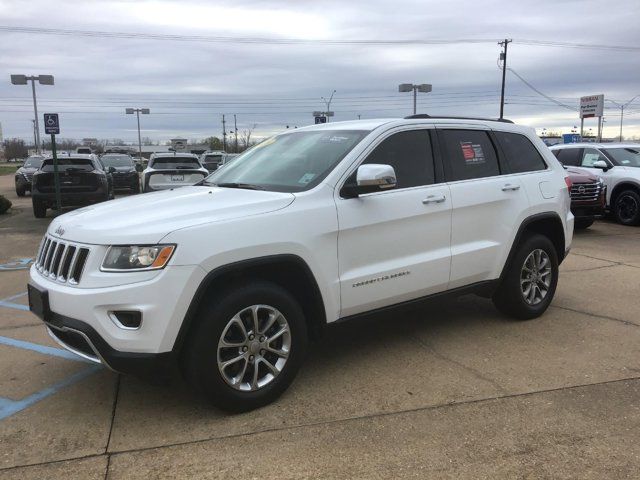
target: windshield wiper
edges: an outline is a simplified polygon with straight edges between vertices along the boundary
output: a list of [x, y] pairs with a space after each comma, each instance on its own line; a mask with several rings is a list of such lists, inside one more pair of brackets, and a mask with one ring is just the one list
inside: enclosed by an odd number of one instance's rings
[[265, 188], [261, 186], [253, 184], [246, 183], [228, 182], [227, 183], [223, 183], [213, 184], [211, 184], [218, 187], [227, 188], [237, 188], [241, 189], [260, 190], [265, 190]]

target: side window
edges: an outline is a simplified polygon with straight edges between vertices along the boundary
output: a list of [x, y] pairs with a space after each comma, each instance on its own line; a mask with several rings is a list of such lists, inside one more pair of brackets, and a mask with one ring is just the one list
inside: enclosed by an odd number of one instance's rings
[[542, 157], [536, 148], [527, 137], [521, 134], [495, 131], [494, 133], [501, 147], [506, 159], [512, 173], [519, 173], [543, 170], [548, 168]]
[[594, 162], [601, 160], [608, 163], [606, 157], [601, 153], [597, 150], [593, 148], [585, 148], [583, 153], [582, 160], [580, 166], [587, 167], [593, 167]]
[[477, 130], [452, 130], [442, 130], [445, 169], [447, 173], [447, 181], [453, 181], [496, 176], [500, 174], [496, 151], [486, 131]]
[[[362, 164], [384, 164], [392, 166], [395, 170], [397, 181], [397, 188], [404, 188], [434, 184], [434, 164], [430, 136], [428, 130], [413, 130], [394, 134], [386, 139], [373, 150]], [[353, 182], [355, 182], [355, 176], [353, 176]]]
[[561, 149], [556, 152], [558, 152], [556, 156], [561, 163], [566, 166], [578, 166], [580, 163], [579, 155], [582, 149], [579, 148], [568, 148], [564, 149]]

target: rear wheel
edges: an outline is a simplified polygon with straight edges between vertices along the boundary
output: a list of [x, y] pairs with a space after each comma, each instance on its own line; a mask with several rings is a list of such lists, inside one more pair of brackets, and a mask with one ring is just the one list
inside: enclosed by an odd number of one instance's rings
[[293, 380], [302, 362], [307, 346], [307, 331], [303, 312], [297, 301], [285, 290], [272, 283], [258, 282], [221, 293], [207, 302], [200, 311], [186, 347], [183, 365], [187, 378], [194, 387], [204, 393], [211, 403], [222, 409], [236, 412], [252, 410], [270, 403], [283, 393]]
[[24, 197], [26, 192], [26, 187], [22, 185], [23, 186], [20, 186], [16, 185], [16, 193], [18, 197]]
[[545, 312], [552, 300], [556, 289], [558, 277], [558, 264], [557, 253], [553, 244], [546, 236], [534, 234], [522, 241], [515, 254], [498, 289], [492, 298], [496, 307], [503, 313], [517, 319], [530, 319], [540, 316]]
[[613, 211], [616, 221], [624, 225], [636, 225], [640, 224], [640, 195], [635, 190], [625, 190], [617, 196], [613, 207]]
[[574, 228], [580, 230], [585, 229], [591, 226], [594, 222], [594, 218], [590, 218], [586, 217], [588, 218], [576, 218], [574, 224]]
[[36, 198], [32, 198], [32, 203], [34, 216], [37, 218], [45, 218], [46, 216], [46, 211], [47, 209], [45, 204], [41, 201]]

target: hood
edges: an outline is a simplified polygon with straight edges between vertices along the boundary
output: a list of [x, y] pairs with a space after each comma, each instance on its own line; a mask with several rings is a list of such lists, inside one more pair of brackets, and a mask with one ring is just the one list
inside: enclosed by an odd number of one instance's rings
[[38, 170], [38, 168], [32, 167], [23, 167], [25, 166], [21, 167], [16, 171], [19, 173], [33, 173]]
[[566, 170], [572, 183], [592, 183], [597, 181], [598, 177], [587, 170], [574, 167], [568, 167]]
[[[172, 231], [186, 227], [267, 213], [284, 208], [294, 201], [294, 194], [240, 189], [194, 186], [188, 186], [175, 189], [142, 194], [105, 202], [76, 210], [60, 216], [53, 220], [48, 229], [49, 234], [71, 241], [93, 244], [155, 244]], [[60, 228], [64, 233], [60, 235], [53, 233]]]

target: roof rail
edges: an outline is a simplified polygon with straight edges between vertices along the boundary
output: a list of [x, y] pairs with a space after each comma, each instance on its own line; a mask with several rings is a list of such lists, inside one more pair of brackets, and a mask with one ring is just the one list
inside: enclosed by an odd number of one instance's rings
[[403, 119], [448, 119], [471, 120], [496, 121], [505, 123], [509, 123], [513, 124], [514, 122], [508, 119], [502, 118], [497, 119], [495, 118], [471, 117], [453, 116], [433, 116], [426, 114], [417, 114], [413, 115], [407, 116]]

